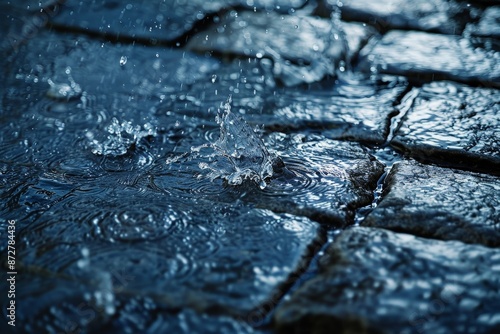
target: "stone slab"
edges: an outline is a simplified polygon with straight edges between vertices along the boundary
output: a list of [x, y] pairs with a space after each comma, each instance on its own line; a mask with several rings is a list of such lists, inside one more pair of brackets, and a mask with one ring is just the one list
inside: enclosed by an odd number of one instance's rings
[[495, 333], [500, 327], [500, 317], [498, 311], [500, 307], [500, 280], [500, 250], [476, 245], [469, 245], [454, 241], [447, 242], [418, 238], [412, 235], [395, 233], [385, 230], [373, 228], [356, 227], [342, 232], [329, 247], [320, 261], [319, 275], [307, 282], [290, 296], [276, 311], [274, 320], [281, 333], [329, 333], [333, 331], [341, 333], [468, 333], [472, 332]]
[[[181, 309], [190, 308], [202, 313], [206, 312], [233, 316], [246, 320], [253, 310], [283, 293], [289, 276], [307, 263], [312, 248], [324, 238], [318, 224], [303, 217], [275, 213], [242, 205], [216, 204], [191, 197], [191, 202], [155, 190], [143, 194], [136, 190], [118, 190], [114, 191], [78, 191], [55, 204], [27, 228], [18, 231], [17, 252], [17, 267], [27, 272], [56, 276], [81, 282], [83, 291], [92, 297], [99, 299], [112, 315], [120, 305], [115, 298], [123, 297], [146, 298], [169, 309]], [[41, 304], [39, 313], [28, 311], [39, 307], [27, 302], [27, 296], [18, 298], [20, 321], [26, 324], [36, 321], [49, 310]], [[55, 296], [62, 291], [55, 287], [51, 291]]]
[[494, 174], [500, 174], [500, 145], [499, 141], [500, 105], [500, 91], [495, 89], [473, 87], [449, 82], [435, 82], [423, 86], [414, 101], [412, 106], [403, 118], [402, 123], [391, 143], [392, 146], [412, 156], [425, 161], [432, 161], [441, 165], [450, 166]]
[[348, 48], [347, 57], [347, 62], [348, 66], [355, 62], [360, 51], [367, 43], [369, 39], [376, 35], [377, 33], [376, 29], [368, 25], [363, 23], [353, 22], [348, 22], [342, 21], [341, 26], [344, 33]]
[[[10, 65], [7, 78], [11, 84], [15, 81], [29, 85], [45, 87], [48, 97], [64, 100], [77, 99], [86, 91], [88, 101], [100, 95], [110, 95], [118, 93], [130, 95], [155, 96], [159, 98], [164, 95], [181, 90], [184, 85], [188, 85], [204, 77], [209, 77], [219, 66], [219, 61], [181, 50], [150, 46], [104, 42], [84, 36], [69, 34], [65, 39], [56, 33], [44, 31], [20, 47], [8, 59]], [[65, 88], [69, 92], [65, 95], [55, 90], [53, 86]], [[79, 86], [79, 91], [75, 90], [74, 86]]]
[[367, 71], [408, 76], [420, 80], [429, 80], [449, 79], [457, 81], [476, 83], [498, 87], [500, 80], [500, 47], [497, 41], [493, 39], [469, 39], [458, 36], [436, 34], [412, 31], [391, 30], [378, 41], [374, 40], [361, 51], [360, 58], [360, 68]]
[[315, 88], [278, 91], [270, 101], [266, 109], [260, 114], [254, 114], [247, 116], [250, 122], [256, 124], [263, 124], [265, 128], [275, 131], [290, 132], [306, 130], [318, 132], [332, 139], [349, 140], [381, 145], [389, 135], [390, 118], [398, 113], [398, 103], [408, 87], [407, 81], [403, 78], [388, 76], [377, 81], [367, 80], [352, 80], [340, 81], [332, 88]]
[[104, 35], [117, 40], [140, 40], [155, 44], [172, 42], [178, 40], [193, 29], [198, 22], [209, 19], [210, 15], [222, 10], [229, 10], [234, 7], [242, 7], [284, 11], [300, 7], [305, 4], [305, 0], [283, 1], [278, 0], [230, 1], [205, 1], [201, 0], [191, 1], [177, 0], [173, 1], [155, 0], [151, 1], [139, 0], [134, 0], [123, 2], [104, 0], [93, 1], [89, 4], [75, 0], [67, 0], [64, 4], [60, 14], [51, 20], [52, 25], [63, 30], [77, 30], [99, 35]]
[[497, 209], [500, 204], [500, 181], [498, 177], [420, 164], [412, 161], [404, 161], [393, 166], [385, 182], [386, 189], [381, 202], [368, 216], [361, 225], [367, 226], [385, 228], [430, 238], [445, 240], [459, 240], [466, 243], [480, 244], [492, 247], [500, 247], [500, 216]]
[[339, 29], [329, 20], [306, 16], [282, 15], [271, 12], [266, 13], [243, 11], [238, 12], [232, 11], [225, 15], [218, 23], [194, 36], [187, 44], [187, 49], [203, 52], [214, 52], [220, 54], [272, 59], [274, 63], [273, 71], [276, 78], [280, 80], [285, 86], [291, 86], [303, 83], [312, 83], [320, 80], [327, 76], [334, 76], [338, 64], [345, 56], [346, 48]]
[[[410, 2], [402, 0], [394, 0], [381, 2], [366, 0], [343, 0], [340, 9], [341, 15], [344, 20], [353, 21], [360, 21], [368, 23], [383, 31], [394, 29], [400, 29], [430, 31], [448, 34], [460, 34], [469, 18], [469, 8], [463, 3], [459, 2], [442, 0], [420, 1]], [[321, 6], [323, 15], [331, 11], [336, 7], [337, 1], [333, 0], [323, 0], [325, 4]]]
[[[275, 212], [285, 212], [299, 216], [304, 216], [326, 225], [337, 227], [345, 226], [353, 223], [356, 209], [371, 203], [373, 199], [373, 191], [385, 167], [356, 143], [330, 140], [320, 136], [287, 135], [275, 133], [269, 135], [265, 142], [267, 149], [281, 157], [286, 168], [276, 172], [267, 182], [265, 189], [261, 189], [255, 184], [243, 184], [239, 186], [228, 186], [220, 179], [210, 180], [209, 172], [201, 168], [200, 164], [210, 164], [215, 160], [220, 170], [231, 169], [231, 162], [223, 157], [213, 156], [213, 149], [203, 149], [198, 153], [190, 153], [190, 148], [194, 146], [189, 138], [178, 146], [177, 156], [166, 159], [171, 163], [166, 167], [159, 168], [155, 171], [153, 181], [156, 188], [168, 190], [180, 197], [188, 196], [194, 193], [208, 200], [223, 203], [233, 203], [238, 201]], [[170, 184], [177, 184], [172, 190]]]

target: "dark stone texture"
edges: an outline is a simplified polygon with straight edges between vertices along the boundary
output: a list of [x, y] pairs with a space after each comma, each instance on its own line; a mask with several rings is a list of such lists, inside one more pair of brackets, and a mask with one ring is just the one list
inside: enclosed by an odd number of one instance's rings
[[[310, 323], [324, 331], [391, 332], [393, 324], [403, 332], [495, 332], [499, 327], [499, 294], [498, 215], [498, 167], [498, 91], [443, 82], [421, 86], [421, 79], [449, 78], [491, 86], [498, 85], [498, 53], [493, 10], [486, 10], [481, 21], [478, 15], [486, 6], [465, 8], [466, 2], [447, 1], [372, 3], [362, 0], [345, 4], [344, 16], [358, 22], [347, 22], [327, 7], [324, 18], [316, 17], [319, 0], [193, 0], [66, 0], [11, 0], [0, 4], [0, 78], [0, 231], [7, 231], [8, 220], [16, 219], [17, 328], [20, 333], [276, 333], [276, 329], [306, 332]], [[393, 147], [417, 158], [491, 173], [484, 175], [405, 162], [393, 167], [384, 198], [375, 204], [385, 166], [401, 159]], [[469, 13], [473, 19], [462, 37], [395, 31], [379, 36], [392, 28], [421, 29], [451, 34], [460, 32]], [[386, 231], [364, 227], [342, 232], [338, 229], [362, 222], [384, 227]], [[0, 241], [2, 269], [7, 269], [7, 237]], [[434, 240], [394, 234], [389, 229], [427, 236]], [[10, 333], [11, 328], [2, 320], [0, 333]], [[8, 291], [6, 279], [0, 281], [0, 291]], [[8, 301], [4, 295], [0, 302], [4, 314]]]
[[468, 245], [455, 241], [446, 242], [419, 238], [405, 234], [399, 234], [380, 229], [357, 227], [342, 232], [329, 247], [320, 262], [320, 273], [297, 290], [275, 312], [274, 321], [282, 333], [379, 333], [495, 333], [500, 327], [499, 311], [500, 307], [500, 250], [474, 245]]
[[[343, 0], [340, 8], [342, 19], [350, 21], [361, 21], [366, 22], [374, 26], [383, 31], [391, 29], [398, 29], [419, 30], [437, 32], [447, 34], [460, 34], [464, 27], [469, 17], [468, 8], [464, 3], [443, 0], [415, 1], [395, 0], [382, 2], [367, 0]], [[321, 9], [320, 14], [324, 16], [330, 12], [335, 8], [337, 0], [324, 0]]]
[[[17, 317], [15, 330], [4, 321], [0, 323], [1, 333], [106, 333], [115, 334], [124, 333], [124, 327], [128, 332], [153, 334], [157, 333], [211, 333], [232, 334], [236, 333], [249, 334], [265, 334], [265, 331], [254, 329], [248, 324], [230, 317], [196, 312], [191, 309], [178, 310], [151, 298], [134, 296], [122, 286], [135, 278], [129, 275], [126, 269], [113, 269], [109, 275], [103, 274], [94, 276], [89, 275], [82, 280], [44, 273], [37, 275], [29, 269], [17, 276], [16, 287], [16, 296], [22, 303], [17, 305]], [[0, 288], [7, 288], [4, 282], [0, 282]]]
[[373, 190], [385, 167], [356, 143], [336, 141], [320, 138], [306, 138], [302, 135], [290, 136], [283, 141], [282, 135], [278, 134], [269, 141], [270, 146], [281, 156], [287, 169], [282, 175], [278, 173], [261, 195], [253, 193], [247, 195], [250, 202], [277, 212], [288, 212], [296, 215], [305, 216], [325, 224], [336, 226], [346, 226], [353, 223], [355, 210], [371, 203], [373, 199]]
[[205, 118], [208, 122], [213, 122], [219, 108], [227, 99], [230, 95], [232, 99], [232, 107], [233, 111], [242, 115], [248, 115], [260, 114], [266, 110], [267, 101], [277, 88], [272, 71], [273, 65], [271, 60], [254, 58], [242, 59], [237, 58], [230, 61], [221, 61], [220, 66], [207, 77], [196, 81], [193, 85], [186, 86], [184, 90], [171, 95], [171, 99], [165, 99], [159, 107], [160, 111], [186, 115], [188, 117]]
[[[64, 84], [69, 87], [73, 81], [87, 94], [100, 99], [102, 95], [114, 95], [118, 93], [131, 96], [155, 96], [160, 98], [168, 94], [181, 90], [184, 85], [188, 85], [211, 75], [219, 66], [219, 61], [182, 50], [158, 47], [105, 42], [79, 35], [69, 34], [67, 38], [62, 39], [58, 33], [43, 31], [35, 38], [30, 40], [10, 55], [10, 65], [7, 78], [12, 82], [36, 86], [31, 89], [45, 89], [50, 96], [50, 80], [56, 85]], [[67, 99], [61, 95], [60, 99]]]
[[475, 243], [493, 247], [500, 247], [500, 214], [498, 210], [500, 203], [500, 183], [498, 177], [425, 165], [409, 161], [405, 161], [394, 165], [385, 182], [386, 187], [382, 201], [368, 216], [362, 224], [366, 226], [379, 227], [427, 237], [445, 240], [459, 240], [466, 243]]
[[276, 92], [272, 102], [261, 114], [248, 115], [248, 121], [257, 124], [262, 124], [270, 130], [286, 132], [313, 129], [330, 138], [366, 142], [374, 144], [382, 144], [386, 139], [389, 132], [389, 118], [397, 113], [397, 104], [408, 86], [407, 81], [401, 78], [387, 76], [376, 82], [369, 80], [357, 80], [338, 82], [335, 86], [326, 88], [314, 88], [299, 90], [285, 90]]
[[[32, 272], [37, 275], [56, 276], [82, 282], [83, 290], [100, 299], [110, 317], [120, 305], [115, 298], [130, 296], [149, 299], [155, 303], [174, 310], [191, 308], [201, 313], [206, 312], [236, 316], [244, 319], [262, 304], [281, 295], [289, 275], [306, 264], [310, 249], [323, 239], [318, 224], [305, 218], [262, 210], [236, 204], [231, 205], [205, 202], [198, 197], [196, 204], [162, 193], [144, 195], [131, 189], [114, 196], [112, 191], [99, 194], [78, 190], [58, 201], [26, 229], [19, 230], [17, 246], [17, 267], [24, 272]], [[29, 303], [18, 304], [19, 320], [25, 326], [35, 323], [48, 310], [41, 300], [37, 306], [41, 310], [31, 313]], [[43, 300], [51, 299], [63, 292], [55, 287], [44, 294]]]
[[337, 65], [345, 58], [346, 47], [340, 31], [330, 20], [304, 16], [281, 15], [271, 12], [266, 13], [242, 12], [231, 11], [222, 18], [217, 24], [193, 37], [187, 45], [188, 49], [203, 52], [210, 52], [260, 58], [264, 57], [273, 59], [274, 64], [273, 71], [275, 76], [286, 86], [291, 86], [303, 83], [312, 83], [320, 80], [327, 76], [334, 76]]
[[277, 6], [284, 11], [302, 6], [305, 2], [304, 0], [285, 1], [274, 0], [236, 1], [212, 1], [196, 0], [192, 1], [174, 0], [170, 1], [158, 0], [145, 1], [141, 0], [132, 0], [123, 2], [110, 0], [95, 0], [89, 3], [76, 0], [67, 0], [64, 5], [62, 12], [51, 21], [53, 25], [64, 30], [71, 29], [103, 35], [120, 40], [144, 40], [155, 43], [175, 41], [193, 29], [196, 23], [205, 19], [209, 15], [224, 9], [241, 6], [245, 7], [276, 10]]
[[500, 86], [500, 46], [496, 40], [490, 39], [468, 39], [458, 36], [433, 34], [429, 33], [412, 31], [400, 31], [394, 30], [387, 33], [379, 40], [374, 40], [363, 49], [360, 54], [360, 67], [366, 71], [375, 70], [380, 73], [384, 73], [409, 76], [421, 80], [428, 80], [449, 79], [459, 81], [477, 83], [494, 86]]
[[449, 82], [435, 82], [423, 86], [410, 109], [402, 120], [402, 125], [391, 143], [395, 147], [413, 156], [423, 160], [432, 161], [442, 165], [462, 168], [500, 175], [500, 141], [498, 133], [498, 125], [500, 121], [500, 91], [495, 89], [477, 88]]
[[[261, 189], [255, 185], [228, 186], [220, 179], [210, 180], [208, 168], [202, 169], [199, 164], [208, 165], [214, 160], [211, 149], [204, 149], [198, 154], [189, 153], [194, 143], [187, 138], [179, 144], [177, 153], [188, 158], [173, 158], [168, 168], [157, 172], [153, 181], [156, 188], [175, 193], [178, 197], [184, 197], [195, 192], [207, 200], [223, 203], [243, 202], [264, 209], [307, 217], [323, 224], [340, 227], [354, 223], [355, 210], [371, 203], [373, 199], [372, 192], [385, 167], [356, 143], [329, 140], [319, 136], [307, 137], [301, 134], [288, 136], [280, 133], [272, 133], [265, 141], [267, 148], [282, 158], [286, 168], [275, 173], [265, 188]], [[231, 168], [229, 160], [224, 158], [217, 158], [217, 166], [222, 170]], [[176, 184], [175, 188], [171, 189], [171, 184]]]

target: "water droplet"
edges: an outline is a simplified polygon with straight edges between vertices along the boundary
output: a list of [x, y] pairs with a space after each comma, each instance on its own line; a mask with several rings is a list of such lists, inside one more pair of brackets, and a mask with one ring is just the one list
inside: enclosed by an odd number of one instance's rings
[[120, 66], [124, 66], [127, 62], [127, 60], [128, 60], [126, 56], [121, 56], [119, 63], [120, 63]]
[[47, 81], [50, 86], [49, 90], [47, 92], [47, 96], [55, 99], [66, 100], [70, 100], [78, 97], [81, 95], [82, 91], [81, 87], [73, 81], [70, 84], [66, 83], [56, 83], [49, 79]]
[[83, 257], [88, 257], [90, 253], [88, 248], [86, 247], [85, 247], [81, 249], [81, 253]]

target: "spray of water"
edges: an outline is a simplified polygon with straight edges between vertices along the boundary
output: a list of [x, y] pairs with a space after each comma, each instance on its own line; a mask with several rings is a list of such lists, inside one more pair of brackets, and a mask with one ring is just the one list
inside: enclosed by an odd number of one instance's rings
[[215, 150], [214, 159], [208, 163], [204, 162], [199, 164], [200, 168], [210, 171], [208, 175], [211, 179], [221, 178], [230, 185], [240, 185], [247, 180], [254, 182], [262, 189], [266, 188], [267, 183], [273, 175], [273, 172], [284, 165], [280, 158], [276, 155], [269, 152], [266, 148], [262, 140], [256, 132], [240, 117], [234, 114], [231, 110], [231, 96], [219, 109], [216, 120], [220, 127], [220, 136], [216, 141], [204, 146], [213, 148]]

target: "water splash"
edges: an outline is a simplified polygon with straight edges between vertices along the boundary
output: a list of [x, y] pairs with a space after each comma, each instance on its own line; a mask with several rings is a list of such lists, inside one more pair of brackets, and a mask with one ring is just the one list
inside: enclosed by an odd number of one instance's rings
[[125, 154], [130, 150], [140, 145], [140, 141], [145, 138], [156, 136], [156, 128], [150, 123], [146, 123], [142, 126], [138, 125], [134, 125], [129, 121], [124, 121], [121, 123], [114, 117], [111, 124], [105, 129], [109, 134], [106, 139], [101, 141], [95, 138], [94, 134], [91, 132], [87, 132], [87, 137], [90, 141], [90, 145], [93, 153], [97, 155], [114, 156], [120, 156]]
[[[266, 148], [262, 140], [258, 135], [243, 119], [231, 112], [231, 104], [232, 100], [230, 96], [219, 111], [216, 120], [220, 127], [220, 136], [214, 143], [203, 146], [213, 148], [217, 154], [212, 156], [213, 160], [209, 163], [202, 162], [199, 168], [211, 170], [208, 175], [212, 180], [221, 178], [231, 185], [241, 185], [246, 179], [254, 182], [262, 189], [266, 188], [267, 182], [273, 175], [274, 170], [284, 166], [282, 160], [276, 155], [269, 152]], [[221, 162], [220, 156], [224, 158]]]
[[47, 92], [47, 96], [53, 99], [58, 100], [68, 100], [79, 98], [82, 94], [82, 90], [80, 84], [76, 83], [71, 74], [71, 69], [69, 66], [64, 70], [68, 77], [69, 83], [54, 82], [52, 79], [48, 78], [47, 83], [51, 86]]

